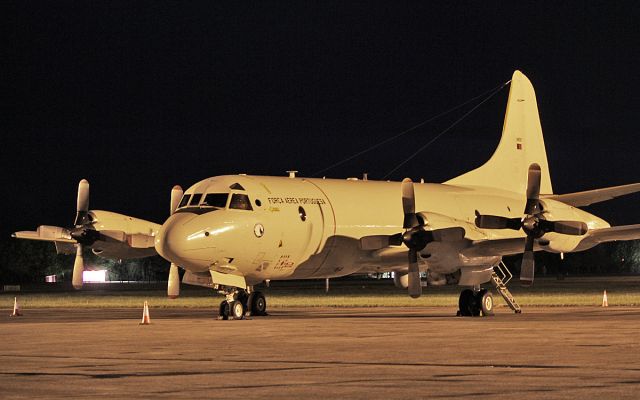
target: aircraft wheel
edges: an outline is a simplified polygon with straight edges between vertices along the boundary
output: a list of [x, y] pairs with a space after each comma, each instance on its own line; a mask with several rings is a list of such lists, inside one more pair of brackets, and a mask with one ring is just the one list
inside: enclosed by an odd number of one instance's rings
[[223, 320], [228, 320], [229, 318], [230, 312], [230, 308], [229, 303], [225, 300], [220, 303], [219, 310], [219, 314], [218, 319]]
[[479, 306], [483, 316], [494, 316], [494, 303], [492, 294], [488, 290], [484, 289], [476, 294], [476, 302]]
[[267, 315], [266, 309], [267, 305], [266, 300], [264, 294], [258, 291], [251, 294], [249, 298], [249, 305], [252, 315], [262, 316]]
[[459, 300], [459, 312], [460, 316], [475, 316], [479, 314], [479, 310], [476, 304], [476, 299], [474, 293], [471, 289], [466, 289], [461, 292]]
[[245, 307], [242, 301], [238, 300], [234, 301], [229, 304], [230, 309], [230, 313], [229, 316], [233, 319], [240, 320], [244, 318]]

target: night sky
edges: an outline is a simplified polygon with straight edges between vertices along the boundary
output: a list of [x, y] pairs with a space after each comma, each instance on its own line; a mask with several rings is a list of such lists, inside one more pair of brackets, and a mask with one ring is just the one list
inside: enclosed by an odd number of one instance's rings
[[[165, 3], [160, 1], [32, 2], [0, 5], [2, 25], [2, 113], [2, 206], [0, 234], [7, 236], [13, 230], [34, 229], [40, 224], [70, 226], [74, 219], [77, 182], [86, 177], [91, 183], [91, 208], [111, 210], [161, 223], [167, 215], [170, 189], [177, 183], [186, 188], [203, 178], [225, 174], [283, 175], [292, 168], [307, 176], [509, 80], [514, 69], [521, 69], [536, 88], [554, 188], [558, 194], [640, 181], [637, 132], [640, 120], [639, 1], [565, 2], [441, 2], [352, 2], [338, 1]], [[389, 177], [395, 181], [407, 177], [439, 183], [484, 163], [500, 138], [508, 87]], [[379, 179], [471, 108], [472, 104], [432, 122], [370, 153], [321, 174], [342, 179], [368, 172], [371, 179]], [[640, 223], [640, 196], [634, 195], [592, 208], [614, 224]]]

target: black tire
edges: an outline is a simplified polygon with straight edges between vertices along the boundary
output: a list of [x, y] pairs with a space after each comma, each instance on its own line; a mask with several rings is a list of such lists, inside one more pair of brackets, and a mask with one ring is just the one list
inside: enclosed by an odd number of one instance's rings
[[476, 312], [477, 307], [475, 305], [476, 301], [474, 293], [471, 289], [466, 289], [461, 292], [459, 300], [459, 311], [461, 316], [473, 316], [477, 315]]
[[228, 320], [229, 318], [230, 312], [230, 308], [229, 303], [225, 300], [220, 303], [219, 310], [219, 314], [218, 318], [222, 320]]
[[266, 309], [267, 307], [266, 299], [263, 293], [258, 291], [251, 294], [250, 297], [250, 303], [249, 301], [251, 311], [251, 315], [263, 316], [267, 315]]
[[250, 296], [252, 295], [248, 295], [245, 291], [240, 291], [238, 295], [236, 300], [240, 301], [243, 303], [245, 310], [248, 310], [249, 308], [248, 304], [250, 304]]
[[494, 303], [492, 293], [487, 290], [482, 290], [477, 293], [477, 303], [480, 307], [483, 316], [494, 316]]
[[238, 300], [231, 302], [229, 305], [230, 308], [229, 317], [236, 320], [240, 320], [244, 318], [245, 306], [242, 301]]
[[253, 310], [253, 304], [255, 296], [255, 292], [252, 292], [252, 293], [248, 295], [247, 301], [245, 305], [245, 309], [248, 315], [253, 316], [255, 316], [256, 315]]

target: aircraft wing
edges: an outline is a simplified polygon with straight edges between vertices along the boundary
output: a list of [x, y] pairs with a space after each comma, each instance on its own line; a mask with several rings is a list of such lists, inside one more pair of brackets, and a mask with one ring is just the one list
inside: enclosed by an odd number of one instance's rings
[[[485, 257], [510, 255], [522, 253], [525, 245], [525, 237], [515, 238], [491, 240], [480, 240], [472, 242], [470, 246], [461, 251], [462, 255], [469, 258], [476, 257]], [[539, 250], [536, 245], [533, 249]]]
[[587, 234], [585, 239], [580, 244], [593, 245], [608, 242], [622, 240], [635, 240], [640, 239], [640, 224], [633, 225], [618, 226], [607, 228], [590, 230]]
[[59, 227], [42, 225], [38, 227], [36, 231], [19, 231], [12, 234], [12, 237], [21, 239], [51, 241], [63, 243], [70, 243], [74, 244], [78, 242], [71, 237], [67, 229]]
[[19, 231], [12, 234], [12, 237], [22, 239], [54, 242], [56, 248], [57, 254], [75, 254], [76, 250], [75, 244], [78, 242], [69, 236], [69, 232], [65, 229], [60, 227], [42, 226], [36, 231]]
[[[486, 240], [475, 241], [469, 246], [460, 252], [466, 257], [502, 256], [522, 253], [524, 246], [525, 238], [508, 238], [510, 239]], [[622, 240], [636, 240], [640, 239], [640, 224], [633, 225], [619, 226], [607, 228], [589, 230], [585, 237], [580, 243], [579, 249], [583, 249], [592, 247], [600, 243]], [[534, 251], [544, 250], [536, 244], [534, 247]]]
[[636, 183], [625, 185], [612, 187], [573, 193], [558, 195], [542, 195], [541, 198], [554, 200], [577, 207], [586, 206], [596, 203], [605, 201], [636, 192], [640, 192], [640, 183]]

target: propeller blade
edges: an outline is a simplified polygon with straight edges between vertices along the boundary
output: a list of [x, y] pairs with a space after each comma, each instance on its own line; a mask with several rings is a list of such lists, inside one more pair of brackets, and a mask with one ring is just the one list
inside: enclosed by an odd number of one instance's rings
[[401, 186], [402, 194], [402, 203], [404, 215], [403, 229], [409, 229], [418, 225], [419, 225], [415, 212], [415, 195], [414, 190], [413, 183], [410, 178], [405, 178], [402, 182]]
[[397, 233], [399, 234], [396, 234], [389, 236], [389, 245], [398, 246], [402, 245], [403, 243], [403, 234], [401, 233]]
[[475, 224], [478, 228], [487, 229], [506, 229], [519, 230], [521, 227], [521, 218], [509, 218], [500, 216], [488, 215], [482, 215], [476, 210]]
[[173, 214], [177, 208], [183, 196], [183, 192], [182, 188], [178, 185], [175, 185], [172, 189], [171, 193], [170, 204], [170, 212], [169, 216]]
[[420, 277], [420, 273], [417, 260], [417, 252], [410, 249], [408, 253], [409, 262], [408, 277], [408, 293], [412, 298], [416, 298], [420, 297], [422, 293], [422, 289]]
[[89, 206], [89, 183], [86, 179], [82, 179], [79, 183], [78, 187], [77, 198], [77, 211], [75, 220], [74, 225], [79, 226], [84, 225], [87, 221], [87, 217]]
[[539, 199], [541, 180], [541, 170], [539, 165], [535, 163], [530, 165], [528, 172], [527, 188], [526, 193], [527, 197], [527, 201], [524, 212], [527, 215], [531, 215], [536, 214], [539, 209]]
[[527, 236], [525, 247], [525, 251], [523, 255], [521, 266], [520, 278], [520, 282], [522, 286], [531, 286], [533, 282], [534, 278], [535, 265], [533, 248], [534, 248], [534, 236]]
[[76, 289], [81, 289], [83, 284], [83, 273], [84, 269], [83, 250], [83, 245], [79, 243], [76, 246], [76, 254], [73, 271], [72, 280], [73, 287]]
[[179, 272], [178, 267], [175, 263], [171, 263], [168, 280], [167, 294], [169, 298], [174, 299], [179, 296], [180, 288]]
[[586, 234], [588, 230], [587, 224], [581, 221], [552, 221], [553, 227], [553, 231], [557, 233], [569, 235], [574, 235], [578, 236]]

